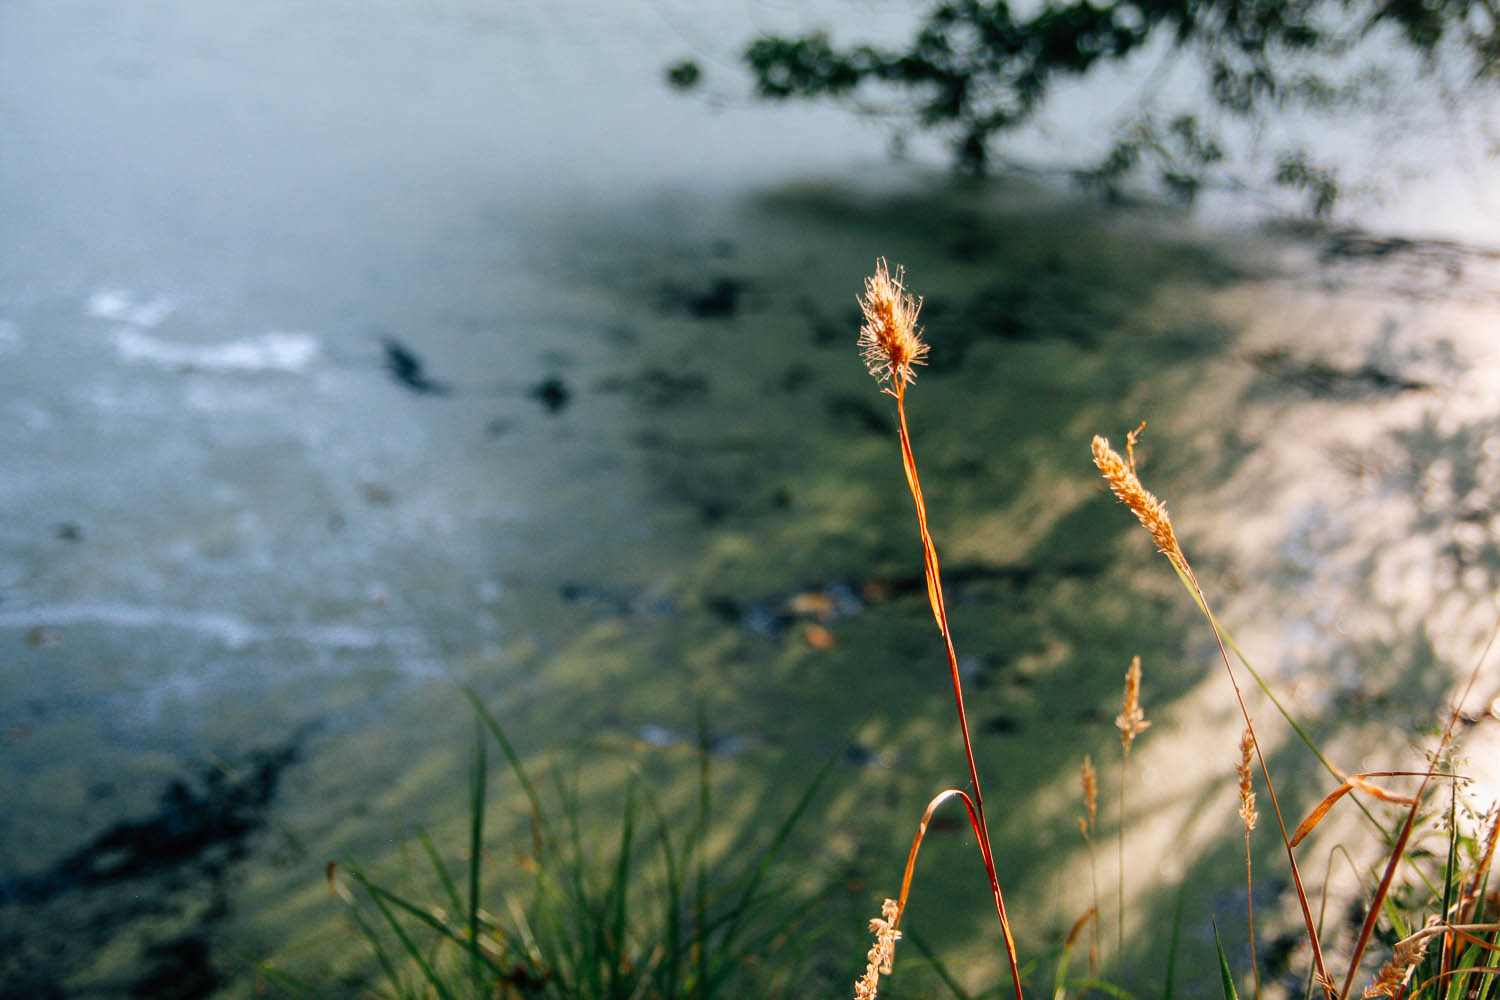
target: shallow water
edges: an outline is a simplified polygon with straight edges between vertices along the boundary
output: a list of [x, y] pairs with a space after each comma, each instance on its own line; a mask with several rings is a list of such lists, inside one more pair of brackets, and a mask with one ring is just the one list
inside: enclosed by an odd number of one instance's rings
[[[419, 823], [458, 850], [470, 719], [454, 681], [473, 683], [529, 755], [634, 759], [680, 797], [699, 708], [712, 735], [726, 855], [764, 839], [824, 759], [844, 759], [792, 855], [844, 886], [848, 951], [820, 963], [836, 983], [856, 974], [864, 922], [893, 885], [921, 804], [962, 774], [886, 403], [854, 357], [855, 293], [877, 254], [907, 265], [935, 350], [910, 402], [917, 452], [945, 565], [995, 834], [1033, 952], [1083, 909], [1073, 776], [1083, 752], [1111, 761], [1118, 682], [1131, 653], [1142, 654], [1153, 730], [1136, 749], [1128, 979], [1144, 981], [1171, 890], [1189, 876], [1225, 925], [1239, 919], [1224, 831], [1235, 732], [1223, 681], [1185, 595], [1091, 473], [1086, 442], [1150, 419], [1142, 469], [1173, 510], [1226, 621], [1346, 760], [1380, 752], [1430, 716], [1487, 626], [1497, 569], [1493, 258], [1464, 246], [1415, 244], [1363, 252], [1335, 238], [1220, 237], [1161, 212], [1111, 213], [1014, 181], [964, 187], [918, 165], [879, 165], [882, 137], [833, 110], [723, 108], [667, 94], [655, 74], [685, 47], [681, 13], [652, 5], [537, 9], [162, 5], [146, 10], [36, 2], [0, 11], [1, 126], [0, 216], [13, 221], [0, 251], [0, 642], [8, 648], [0, 713], [0, 976], [15, 996], [244, 995], [259, 961], [334, 977], [366, 959], [321, 879], [326, 861], [349, 854], [399, 868], [399, 842]], [[911, 917], [975, 984], [999, 980], [971, 847], [953, 832], [929, 847]], [[712, 32], [734, 37], [809, 9], [723, 7]], [[901, 13], [849, 4], [836, 14], [902, 24]], [[1306, 761], [1284, 746], [1278, 759], [1316, 796]], [[496, 818], [496, 857], [525, 834]], [[602, 779], [589, 800], [610, 818], [615, 788]], [[496, 777], [501, 818], [515, 792]]]

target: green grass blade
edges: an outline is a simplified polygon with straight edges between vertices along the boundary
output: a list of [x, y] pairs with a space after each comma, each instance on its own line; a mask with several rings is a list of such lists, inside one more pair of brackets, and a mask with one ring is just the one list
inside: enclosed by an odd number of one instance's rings
[[958, 1000], [974, 1000], [973, 996], [963, 989], [959, 984], [923, 937], [911, 931], [903, 931], [902, 941], [909, 941], [929, 963], [938, 976]]
[[449, 870], [428, 831], [424, 828], [418, 828], [418, 837], [442, 886], [451, 911], [455, 914], [462, 913], [464, 908], [461, 901], [454, 881]]
[[660, 994], [665, 997], [677, 997], [683, 957], [682, 940], [682, 884], [677, 856], [671, 841], [670, 828], [655, 798], [648, 788], [644, 788], [645, 801], [654, 819], [666, 874], [666, 884], [663, 889], [663, 921], [666, 939]]
[[779, 850], [783, 847], [803, 815], [815, 799], [820, 788], [832, 772], [840, 757], [836, 756], [827, 761], [804, 792], [793, 809], [782, 822], [763, 853], [745, 889], [731, 913], [731, 917], [724, 939], [726, 946], [731, 943], [736, 935], [742, 919]]
[[634, 783], [628, 787], [615, 872], [608, 894], [609, 928], [603, 957], [609, 964], [609, 997], [620, 998], [625, 993], [626, 951], [626, 936], [628, 905], [628, 892], [635, 820]]
[[708, 938], [705, 932], [708, 905], [706, 843], [708, 817], [710, 813], [710, 760], [705, 713], [701, 701], [697, 709], [699, 780], [698, 812], [693, 831], [693, 843], [697, 856], [696, 897], [694, 911], [695, 926], [696, 988], [698, 1000], [709, 1000], [712, 994], [709, 972]]
[[282, 995], [297, 997], [314, 997], [320, 995], [310, 984], [298, 977], [282, 970], [269, 960], [261, 960], [253, 963], [257, 973], [257, 996], [262, 987], [275, 990]]
[[416, 965], [441, 1000], [456, 1000], [455, 996], [435, 970], [382, 897], [386, 895], [383, 891], [371, 893], [371, 897], [404, 948], [408, 956]]
[[358, 909], [353, 909], [353, 915], [362, 935], [371, 946], [377, 961], [390, 983], [394, 996], [405, 999], [412, 994], [406, 989], [394, 964], [378, 933]]
[[476, 943], [468, 940], [463, 929], [441, 919], [419, 905], [370, 881], [367, 877], [351, 868], [351, 875], [382, 909], [389, 905], [407, 914], [472, 956], [475, 961], [483, 963], [492, 973], [499, 973], [500, 968]]
[[1163, 985], [1163, 1000], [1172, 1000], [1174, 990], [1176, 962], [1180, 941], [1184, 905], [1188, 884], [1185, 879], [1179, 888], [1174, 909], [1174, 915]]
[[1066, 993], [1068, 972], [1072, 953], [1072, 946], [1065, 944], [1059, 955], [1054, 974], [1054, 981], [1053, 1000], [1064, 1000]]
[[1473, 977], [1475, 973], [1465, 974], [1463, 970], [1472, 968], [1480, 964], [1482, 957], [1482, 949], [1471, 945], [1464, 952], [1453, 970], [1454, 974], [1448, 980], [1446, 996], [1447, 1000], [1460, 1000], [1466, 996], [1473, 985]]
[[1094, 989], [1120, 1000], [1135, 1000], [1134, 995], [1120, 986], [1109, 981], [1091, 978], [1074, 982], [1070, 984], [1083, 989]]
[[471, 949], [471, 978], [477, 993], [482, 989], [483, 968], [479, 955], [479, 916], [482, 904], [481, 895], [481, 880], [483, 864], [483, 831], [486, 808], [487, 774], [487, 754], [483, 729], [476, 720], [475, 729], [475, 755], [472, 773], [470, 796], [470, 857], [468, 887], [467, 931]]
[[[1317, 759], [1331, 775], [1342, 780], [1342, 775], [1326, 757], [1307, 731], [1285, 706], [1256, 669], [1228, 631], [1220, 624], [1183, 570], [1172, 561], [1173, 569], [1197, 606], [1252, 677], [1259, 688]], [[1376, 818], [1356, 793], [1348, 796], [1389, 844], [1394, 842], [1394, 836]]]
[[1228, 962], [1222, 947], [1217, 929], [1216, 921], [1213, 927], [1216, 948], [1222, 980], [1222, 987], [1225, 1000], [1238, 1000], [1237, 994]]
[[502, 750], [512, 771], [528, 800], [537, 838], [546, 839], [545, 815], [537, 792], [518, 754], [496, 719], [471, 687], [465, 686], [463, 691], [488, 730]]

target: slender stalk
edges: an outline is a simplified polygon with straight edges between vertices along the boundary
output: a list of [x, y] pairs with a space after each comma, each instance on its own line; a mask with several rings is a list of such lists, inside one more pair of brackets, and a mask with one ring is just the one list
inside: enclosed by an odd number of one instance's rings
[[929, 600], [944, 643], [973, 793], [973, 811], [977, 837], [1001, 927], [1017, 1000], [1023, 999], [1016, 949], [994, 861], [981, 790], [967, 719], [960, 674], [941, 587], [941, 579], [936, 548], [929, 533], [925, 506], [911, 443], [904, 406], [905, 378], [896, 377], [892, 391], [897, 403], [899, 433], [904, 469], [915, 506], [923, 550]]
[[1256, 1000], [1259, 1000], [1261, 987], [1254, 933], [1252, 864], [1250, 835], [1258, 819], [1255, 803], [1251, 765], [1253, 750], [1253, 739], [1247, 727], [1242, 735], [1240, 743], [1240, 759], [1236, 768], [1239, 781], [1240, 808], [1238, 814], [1242, 821], [1245, 842], [1248, 936]]
[[1126, 801], [1128, 777], [1128, 758], [1134, 739], [1150, 727], [1140, 704], [1141, 667], [1139, 655], [1133, 657], [1125, 677], [1125, 686], [1122, 710], [1114, 722], [1120, 730], [1122, 747], [1118, 836], [1118, 919], [1117, 923], [1118, 939], [1117, 962], [1124, 963], [1124, 943], [1123, 936], [1125, 895], [1124, 891], [1125, 873], [1123, 843], [1125, 831]]
[[1250, 845], [1250, 831], [1247, 825], [1244, 832], [1246, 868], [1248, 934], [1250, 954], [1254, 983], [1254, 997], [1259, 1000], [1261, 993], [1261, 986], [1255, 942], [1253, 908], [1253, 887]]
[[[1334, 993], [1332, 980], [1327, 971], [1320, 942], [1314, 928], [1310, 905], [1285, 825], [1277, 794], [1252, 724], [1250, 715], [1216, 623], [1210, 614], [1208, 619], [1239, 707], [1252, 741], [1256, 758], [1262, 772], [1278, 824], [1313, 953], [1318, 981], [1330, 996]], [[1201, 607], [1207, 608], [1206, 598], [1191, 569], [1184, 558], [1185, 571]]]
[[1120, 786], [1119, 823], [1117, 835], [1118, 861], [1118, 883], [1117, 942], [1116, 963], [1123, 963], [1124, 957], [1123, 929], [1124, 917], [1124, 862], [1123, 841], [1125, 829], [1126, 795], [1126, 784], [1128, 751], [1122, 754], [1120, 767], [1121, 779]]
[[1077, 820], [1085, 840], [1089, 857], [1090, 884], [1092, 896], [1091, 912], [1095, 915], [1090, 927], [1089, 972], [1091, 977], [1097, 975], [1098, 947], [1099, 933], [1098, 928], [1099, 898], [1094, 836], [1097, 802], [1097, 776], [1089, 755], [1085, 755], [1080, 771], [1080, 779], [1086, 814]]
[[[1208, 606], [1206, 598], [1181, 548], [1164, 505], [1142, 485], [1135, 471], [1132, 447], [1142, 428], [1138, 428], [1127, 437], [1127, 449], [1132, 453], [1129, 464], [1110, 448], [1106, 439], [1096, 436], [1092, 442], [1095, 462], [1118, 498], [1128, 506], [1156, 540], [1158, 548], [1172, 563], [1192, 593], [1210, 626], [1252, 743], [1275, 813], [1313, 954], [1317, 980], [1329, 996], [1336, 995], [1334, 982], [1328, 973], [1305, 889], [1285, 825], [1279, 802], [1236, 675], [1227, 653], [1224, 639]], [[1408, 820], [1408, 829], [1397, 842], [1402, 849], [1416, 810]], [[1394, 870], [1394, 864], [1387, 874], [1387, 883]], [[1368, 939], [1368, 925], [1363, 938]]]

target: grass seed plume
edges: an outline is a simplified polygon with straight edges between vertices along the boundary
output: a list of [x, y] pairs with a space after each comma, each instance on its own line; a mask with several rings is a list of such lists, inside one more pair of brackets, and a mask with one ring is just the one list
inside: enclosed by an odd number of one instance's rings
[[916, 324], [922, 301], [907, 293], [904, 286], [904, 270], [900, 268], [892, 276], [885, 259], [877, 260], [875, 275], [865, 279], [865, 296], [859, 300], [864, 320], [857, 343], [872, 375], [880, 382], [890, 381], [892, 386], [885, 390], [898, 395], [907, 383], [915, 380], [913, 365], [923, 364], [929, 346], [921, 340], [921, 331]]

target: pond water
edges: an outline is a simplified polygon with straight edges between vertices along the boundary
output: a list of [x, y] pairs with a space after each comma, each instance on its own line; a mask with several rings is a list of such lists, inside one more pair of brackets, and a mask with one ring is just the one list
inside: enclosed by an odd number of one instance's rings
[[[1411, 760], [1404, 737], [1432, 717], [1492, 623], [1500, 486], [1495, 229], [1454, 183], [1369, 220], [1454, 233], [1468, 242], [1226, 231], [1166, 210], [1107, 211], [1032, 182], [953, 183], [919, 147], [914, 162], [888, 162], [883, 132], [838, 109], [749, 105], [728, 85], [735, 48], [757, 31], [836, 22], [873, 37], [900, 35], [911, 12], [883, 3], [225, 4], [9, 1], [0, 10], [0, 991], [4, 997], [246, 996], [267, 959], [338, 992], [368, 958], [322, 879], [327, 861], [351, 856], [396, 869], [415, 826], [459, 852], [472, 718], [458, 685], [473, 685], [531, 760], [628, 761], [658, 778], [668, 808], [690, 789], [696, 717], [708, 719], [725, 856], [766, 839], [824, 760], [841, 761], [796, 843], [810, 880], [838, 882], [839, 947], [813, 964], [835, 984], [858, 974], [864, 923], [891, 890], [922, 803], [963, 774], [887, 405], [855, 357], [855, 293], [880, 254], [906, 265], [934, 346], [910, 413], [944, 564], [997, 843], [1034, 951], [1084, 909], [1074, 776], [1083, 753], [1111, 762], [1120, 677], [1139, 652], [1155, 727], [1133, 753], [1127, 956], [1114, 959], [1127, 982], [1151, 981], [1161, 922], [1182, 880], [1225, 927], [1238, 920], [1231, 821], [1234, 723], [1223, 679], [1185, 595], [1091, 472], [1087, 441], [1152, 421], [1142, 451], [1147, 482], [1169, 500], [1224, 619], [1343, 761]], [[973, 985], [1000, 981], [971, 846], [954, 830], [929, 847], [910, 918]], [[710, 66], [707, 97], [671, 95], [660, 68], [687, 54]], [[523, 838], [513, 788], [496, 776], [495, 857]], [[1271, 730], [1294, 799], [1325, 787], [1287, 739]], [[1494, 669], [1473, 699], [1473, 740], [1493, 739]], [[607, 833], [619, 783], [599, 778], [585, 801]], [[1199, 921], [1190, 925], [1191, 976], [1212, 983]], [[1267, 923], [1287, 899], [1265, 848]]]

